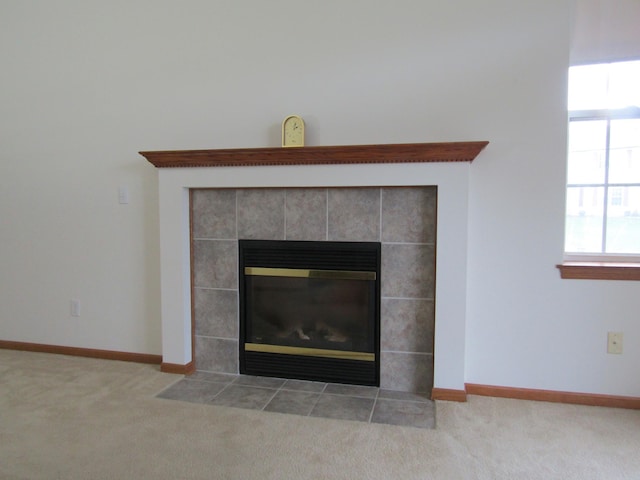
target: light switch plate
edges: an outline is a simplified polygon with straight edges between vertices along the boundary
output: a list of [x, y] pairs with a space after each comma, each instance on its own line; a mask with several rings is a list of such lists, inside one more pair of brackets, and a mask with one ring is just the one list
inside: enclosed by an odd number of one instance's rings
[[80, 301], [76, 299], [72, 299], [70, 302], [70, 312], [71, 316], [78, 317], [80, 316]]
[[125, 186], [120, 186], [118, 190], [118, 195], [119, 203], [122, 204], [128, 204], [129, 202], [129, 191], [127, 187]]

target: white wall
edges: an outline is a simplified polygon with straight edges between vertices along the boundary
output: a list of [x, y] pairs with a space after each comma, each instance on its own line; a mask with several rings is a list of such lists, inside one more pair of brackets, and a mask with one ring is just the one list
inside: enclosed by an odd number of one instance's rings
[[640, 54], [640, 31], [637, 26], [640, 19], [640, 3], [636, 0], [573, 0], [572, 35], [570, 57], [572, 65], [637, 59]]
[[[0, 339], [161, 354], [157, 171], [135, 152], [143, 150], [277, 146], [281, 119], [294, 112], [305, 117], [310, 145], [486, 140], [492, 142], [471, 168], [466, 369], [467, 382], [600, 393], [640, 395], [640, 380], [633, 367], [640, 364], [639, 284], [560, 280], [554, 265], [561, 260], [565, 137], [565, 80], [569, 49], [569, 0], [506, 0], [437, 2], [328, 0], [322, 2], [234, 0], [176, 2], [171, 0], [31, 2], [0, 0]], [[625, 332], [625, 354], [616, 357], [604, 354], [607, 329]], [[118, 205], [116, 192], [121, 184], [131, 189], [130, 205]], [[69, 299], [82, 300], [82, 317], [69, 317]]]
[[[640, 284], [636, 282], [578, 280], [561, 280], [554, 265], [562, 260], [565, 168], [564, 149], [566, 116], [562, 72], [558, 68], [565, 60], [565, 50], [560, 43], [565, 20], [562, 15], [543, 14], [530, 22], [530, 32], [522, 31], [523, 35], [533, 39], [543, 23], [545, 32], [557, 32], [558, 36], [546, 45], [548, 38], [537, 38], [538, 45], [523, 57], [530, 67], [519, 68], [517, 58], [509, 59], [513, 66], [512, 74], [522, 73], [518, 80], [535, 82], [509, 117], [524, 128], [504, 128], [491, 134], [492, 157], [473, 164], [471, 174], [466, 360], [466, 382], [471, 383], [582, 392], [638, 396], [640, 392]], [[624, 332], [624, 355], [606, 354], [607, 331]], [[607, 5], [614, 9], [630, 3], [616, 0]], [[582, 14], [587, 14], [587, 2], [578, 1]], [[640, 35], [636, 28], [635, 37], [640, 42]], [[599, 9], [607, 2], [596, 2]], [[596, 19], [597, 11], [588, 14]]]

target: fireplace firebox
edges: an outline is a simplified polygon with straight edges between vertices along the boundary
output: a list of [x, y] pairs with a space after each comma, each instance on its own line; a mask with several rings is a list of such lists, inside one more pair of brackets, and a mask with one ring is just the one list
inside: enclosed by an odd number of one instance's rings
[[245, 374], [351, 384], [379, 386], [380, 340], [380, 242], [330, 242], [251, 240], [239, 240], [239, 259], [240, 327], [239, 358], [240, 372]]

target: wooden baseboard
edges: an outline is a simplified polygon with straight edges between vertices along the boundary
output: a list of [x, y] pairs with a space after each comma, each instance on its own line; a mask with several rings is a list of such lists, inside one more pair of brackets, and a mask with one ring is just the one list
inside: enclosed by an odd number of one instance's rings
[[0, 340], [0, 348], [13, 350], [55, 354], [59, 354], [94, 358], [132, 362], [150, 364], [161, 364], [162, 360], [162, 355], [145, 354], [83, 348], [42, 344], [31, 343]]
[[[433, 388], [431, 398], [437, 400], [463, 402], [467, 401], [467, 395], [474, 395], [549, 402], [631, 409], [640, 410], [640, 397], [634, 397], [568, 392], [509, 387], [474, 384], [467, 383], [464, 390]], [[144, 354], [93, 349], [21, 342], [0, 340], [0, 349], [4, 349], [76, 356], [150, 364], [159, 364], [162, 372], [186, 375], [192, 375], [195, 371], [195, 363], [192, 361], [185, 365], [162, 362], [162, 355]]]
[[465, 384], [467, 394], [485, 396], [561, 403], [618, 408], [635, 409], [640, 409], [640, 397], [631, 397], [557, 391], [531, 389], [496, 386], [472, 384]]
[[195, 373], [195, 365], [194, 360], [185, 365], [168, 363], [162, 362], [161, 365], [161, 371], [167, 373], [177, 374], [188, 375]]
[[440, 400], [462, 402], [466, 402], [467, 398], [467, 392], [464, 390], [460, 390], [437, 388], [433, 388], [431, 396], [432, 400]]

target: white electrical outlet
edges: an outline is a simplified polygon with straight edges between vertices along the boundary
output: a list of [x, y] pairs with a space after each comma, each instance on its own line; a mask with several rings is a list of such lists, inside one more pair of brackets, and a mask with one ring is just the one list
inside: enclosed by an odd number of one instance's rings
[[81, 308], [80, 301], [75, 299], [72, 299], [70, 303], [70, 310], [71, 316], [78, 317], [80, 316], [80, 310]]
[[608, 340], [607, 353], [612, 354], [623, 354], [623, 332], [608, 332]]

